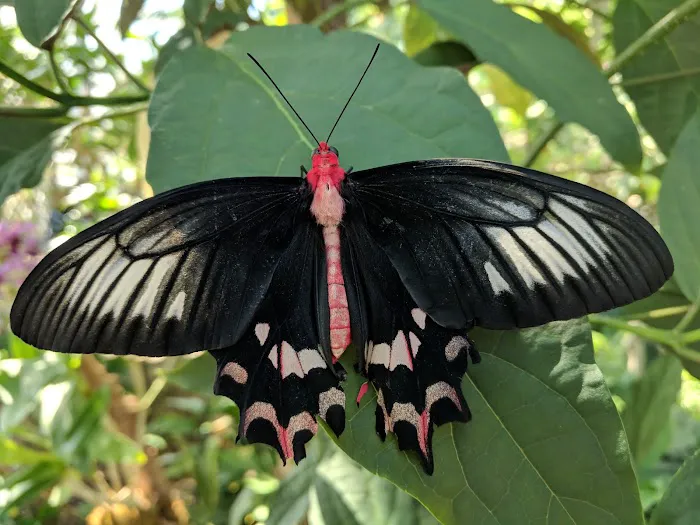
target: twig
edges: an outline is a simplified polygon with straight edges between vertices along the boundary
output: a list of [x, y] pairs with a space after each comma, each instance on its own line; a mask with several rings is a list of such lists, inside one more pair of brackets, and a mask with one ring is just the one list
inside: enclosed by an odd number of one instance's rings
[[13, 69], [8, 65], [0, 61], [0, 72], [20, 84], [26, 87], [32, 91], [47, 98], [63, 103], [65, 99], [63, 95], [55, 93], [52, 91], [36, 83]]
[[65, 116], [69, 108], [67, 106], [39, 107], [22, 107], [0, 106], [0, 117], [38, 118], [48, 118]]
[[55, 53], [55, 47], [52, 47], [49, 51], [49, 57], [52, 70], [55, 79], [60, 89], [64, 93], [69, 93], [70, 95], [70, 90], [64, 79], [60, 68], [56, 60]]
[[332, 20], [336, 17], [358, 6], [371, 3], [369, 0], [345, 0], [345, 2], [337, 4], [334, 4], [325, 11], [312, 20], [310, 24], [314, 27], [320, 28], [321, 27]]
[[526, 167], [530, 167], [535, 161], [546, 146], [563, 127], [565, 123], [555, 120], [549, 127], [537, 140], [531, 151], [529, 151], [522, 164]]
[[610, 63], [605, 72], [608, 77], [616, 73], [634, 57], [659, 40], [667, 36], [688, 18], [700, 10], [700, 0], [687, 0], [677, 8], [671, 10], [668, 14], [658, 21], [641, 36], [615, 57], [615, 59]]
[[145, 92], [150, 93], [149, 88], [130, 72], [121, 61], [96, 34], [95, 30], [81, 18], [77, 16], [73, 16], [73, 20], [85, 30], [97, 43], [106, 55], [110, 57], [113, 62], [118, 66], [135, 85]]
[[700, 75], [700, 67], [690, 68], [685, 70], [638, 77], [623, 80], [617, 84], [625, 87], [642, 85], [670, 80], [692, 76]]

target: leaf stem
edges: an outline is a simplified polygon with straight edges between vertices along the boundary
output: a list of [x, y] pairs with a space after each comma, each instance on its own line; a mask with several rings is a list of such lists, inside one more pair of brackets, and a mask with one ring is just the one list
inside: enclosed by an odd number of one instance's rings
[[8, 65], [0, 61], [0, 72], [13, 80], [34, 92], [47, 98], [63, 103], [65, 99], [63, 95], [55, 93], [52, 91], [36, 83], [13, 69]]
[[52, 47], [49, 51], [49, 57], [52, 70], [55, 79], [62, 93], [70, 93], [70, 89], [64, 79], [60, 68], [56, 60], [55, 53], [55, 47]]
[[530, 167], [535, 161], [546, 146], [563, 127], [564, 123], [555, 119], [550, 125], [537, 139], [532, 149], [528, 153], [522, 164], [526, 167]]
[[700, 10], [700, 0], [686, 0], [684, 3], [668, 12], [665, 16], [658, 21], [636, 40], [620, 53], [615, 58], [606, 69], [606, 74], [609, 77], [616, 73], [634, 57], [654, 43], [668, 35], [691, 16]]
[[626, 87], [633, 86], [643, 85], [681, 78], [692, 76], [700, 75], [700, 67], [693, 68], [690, 68], [685, 70], [637, 77], [629, 79], [623, 79], [618, 85]]
[[700, 307], [700, 290], [699, 289], [696, 297], [681, 320], [677, 324], [672, 330], [676, 333], [680, 333], [684, 331], [690, 324], [694, 319], [697, 314]]
[[69, 108], [66, 106], [40, 107], [22, 107], [0, 106], [0, 117], [35, 118], [47, 118], [60, 117], [65, 115]]
[[80, 26], [96, 41], [98, 45], [103, 51], [126, 75], [138, 88], [147, 93], [150, 93], [150, 89], [128, 70], [122, 62], [96, 34], [95, 30], [81, 18], [77, 16], [73, 16], [73, 20]]
[[310, 24], [311, 26], [319, 28], [332, 20], [341, 14], [350, 10], [355, 7], [365, 4], [372, 3], [368, 0], [345, 0], [344, 2], [332, 5], [326, 10], [315, 18]]
[[598, 314], [589, 314], [588, 318], [591, 324], [605, 326], [632, 333], [650, 341], [663, 345], [679, 357], [698, 363], [700, 363], [700, 352], [695, 351], [686, 347], [686, 345], [692, 343], [700, 341], [700, 329], [682, 334], [678, 333], [673, 330], [667, 330], [659, 329], [642, 325], [632, 324], [622, 320], [612, 317]]

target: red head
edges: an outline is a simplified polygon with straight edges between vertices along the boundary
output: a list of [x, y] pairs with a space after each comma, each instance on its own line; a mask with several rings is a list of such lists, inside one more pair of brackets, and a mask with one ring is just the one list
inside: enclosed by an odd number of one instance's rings
[[338, 152], [336, 148], [330, 146], [325, 142], [320, 142], [318, 148], [313, 151], [312, 158], [312, 166], [307, 175], [307, 180], [314, 191], [319, 183], [329, 184], [338, 188], [345, 176], [345, 172], [339, 165]]

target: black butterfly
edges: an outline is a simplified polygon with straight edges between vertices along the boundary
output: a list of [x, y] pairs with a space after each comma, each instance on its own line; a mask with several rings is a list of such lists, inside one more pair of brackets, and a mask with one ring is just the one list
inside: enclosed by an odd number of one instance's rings
[[383, 439], [393, 431], [401, 448], [417, 451], [428, 474], [433, 470], [431, 443], [433, 425], [471, 419], [460, 385], [470, 357], [474, 363], [480, 358], [466, 334], [470, 328], [513, 329], [569, 319], [627, 304], [652, 294], [673, 274], [673, 262], [667, 247], [651, 225], [620, 201], [589, 187], [541, 173], [496, 162], [465, 159], [441, 159], [401, 163], [349, 174], [339, 167], [337, 150], [320, 141], [305, 178], [239, 178], [203, 182], [179, 188], [141, 202], [80, 233], [45, 257], [21, 286], [11, 312], [12, 331], [29, 344], [52, 351], [170, 356], [208, 349], [219, 363], [214, 391], [235, 401], [241, 412], [239, 435], [275, 447], [283, 459], [305, 457], [304, 445], [316, 432], [318, 415], [339, 435], [345, 426], [344, 370], [337, 359], [351, 341], [358, 350], [358, 369], [378, 390], [377, 431]]

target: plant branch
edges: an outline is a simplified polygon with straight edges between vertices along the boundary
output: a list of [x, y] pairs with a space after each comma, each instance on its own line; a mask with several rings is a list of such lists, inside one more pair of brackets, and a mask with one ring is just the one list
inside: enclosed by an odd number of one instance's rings
[[692, 76], [700, 75], [700, 67], [690, 68], [685, 70], [638, 77], [623, 80], [617, 84], [625, 87], [643, 85]]
[[371, 3], [369, 0], [345, 0], [343, 3], [334, 4], [325, 11], [316, 17], [310, 24], [311, 26], [319, 28], [332, 20], [336, 17], [358, 6]]
[[632, 324], [620, 319], [604, 315], [596, 314], [589, 314], [588, 318], [591, 324], [610, 327], [615, 329], [632, 333], [650, 341], [660, 344], [667, 348], [679, 357], [696, 363], [700, 363], [700, 353], [689, 348], [685, 345], [700, 341], [700, 329], [681, 334], [673, 330], [667, 330], [659, 329], [643, 325]]
[[526, 167], [530, 167], [535, 161], [546, 146], [556, 135], [563, 128], [564, 124], [562, 121], [555, 120], [543, 134], [538, 138], [533, 147], [528, 153], [522, 164]]
[[634, 57], [639, 54], [651, 45], [669, 34], [696, 12], [700, 10], [700, 0], [686, 0], [683, 4], [673, 9], [651, 27], [647, 31], [620, 53], [615, 58], [606, 69], [605, 73], [609, 77], [616, 73]]
[[94, 29], [81, 18], [77, 16], [73, 16], [73, 20], [79, 25], [96, 41], [98, 45], [103, 51], [126, 75], [138, 88], [147, 93], [150, 93], [149, 88], [144, 84], [128, 70], [122, 62], [108, 47], [97, 35]]
[[61, 117], [65, 115], [69, 108], [66, 106], [40, 107], [24, 107], [0, 106], [0, 117], [34, 118], [48, 118]]
[[700, 289], [693, 303], [691, 304], [683, 317], [673, 329], [674, 333], [680, 333], [684, 331], [690, 324], [694, 320], [700, 309]]
[[47, 98], [63, 103], [65, 98], [63, 95], [55, 93], [52, 91], [36, 83], [13, 69], [8, 65], [0, 61], [0, 72], [20, 84], [34, 92]]
[[55, 53], [55, 49], [56, 48], [52, 47], [49, 52], [49, 57], [52, 70], [55, 79], [60, 89], [64, 93], [70, 93], [70, 90], [64, 79], [60, 68], [56, 60]]

